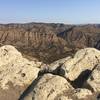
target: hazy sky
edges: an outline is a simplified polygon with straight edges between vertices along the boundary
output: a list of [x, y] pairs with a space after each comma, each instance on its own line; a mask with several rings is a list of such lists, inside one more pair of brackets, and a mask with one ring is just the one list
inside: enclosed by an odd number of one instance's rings
[[0, 0], [0, 23], [10, 23], [14, 22], [14, 23], [18, 22], [22, 23], [20, 22], [54, 22], [70, 24], [94, 23], [100, 23], [100, 0]]

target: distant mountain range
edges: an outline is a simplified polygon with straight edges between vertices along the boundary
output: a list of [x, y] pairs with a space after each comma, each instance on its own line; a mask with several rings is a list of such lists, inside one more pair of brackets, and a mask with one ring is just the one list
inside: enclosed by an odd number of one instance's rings
[[14, 46], [20, 50], [24, 55], [30, 58], [33, 56], [34, 56], [46, 63], [50, 63], [61, 58], [63, 58], [69, 55], [72, 55], [79, 49], [87, 47], [93, 47], [99, 49], [100, 49], [100, 25], [98, 24], [77, 25], [70, 25], [50, 23], [27, 23], [25, 24], [0, 24], [0, 44], [3, 45], [9, 44]]

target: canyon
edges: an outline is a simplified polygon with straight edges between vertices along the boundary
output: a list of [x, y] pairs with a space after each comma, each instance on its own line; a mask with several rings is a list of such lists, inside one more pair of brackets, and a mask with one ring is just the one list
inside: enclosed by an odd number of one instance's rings
[[47, 64], [65, 57], [69, 55], [73, 55], [77, 50], [87, 47], [93, 47], [99, 49], [100, 49], [100, 25], [72, 25], [58, 24], [50, 23], [52, 24], [46, 23], [28, 23], [24, 24], [1, 24], [0, 27], [0, 46], [9, 44], [15, 46], [21, 52], [29, 58], [35, 57], [44, 62], [47, 63]]

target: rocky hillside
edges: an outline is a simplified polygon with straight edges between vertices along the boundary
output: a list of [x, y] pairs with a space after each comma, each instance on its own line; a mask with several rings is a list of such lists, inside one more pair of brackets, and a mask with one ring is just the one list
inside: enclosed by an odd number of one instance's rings
[[72, 25], [57, 24], [35, 23], [28, 23], [26, 24], [5, 24], [7, 25], [0, 24], [0, 42], [1, 46], [4, 45], [12, 45], [14, 46], [20, 51], [28, 58], [31, 59], [32, 57], [36, 57], [37, 58], [41, 61], [45, 63], [50, 63], [61, 58], [63, 58], [67, 56], [72, 55], [78, 50], [87, 47], [93, 47], [99, 49], [100, 49], [100, 25], [76, 25], [78, 26]]
[[5, 45], [0, 48], [0, 100], [99, 100], [100, 98], [100, 51], [96, 49], [92, 48], [88, 48], [82, 49], [78, 51], [72, 56], [67, 57], [59, 60], [47, 65], [41, 62], [40, 62], [34, 58], [32, 61], [30, 61], [22, 56], [22, 54], [14, 47], [10, 45]]

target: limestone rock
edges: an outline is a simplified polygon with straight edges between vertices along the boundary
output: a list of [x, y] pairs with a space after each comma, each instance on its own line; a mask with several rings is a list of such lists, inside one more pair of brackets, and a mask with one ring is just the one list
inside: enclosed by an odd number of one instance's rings
[[[76, 89], [71, 90], [71, 89], [68, 91], [66, 91], [66, 90], [61, 93], [62, 94], [57, 95], [56, 99], [54, 100], [89, 100], [87, 99], [92, 100], [88, 98], [91, 98], [88, 96], [92, 96], [93, 94], [90, 90], [83, 88], [78, 88]], [[95, 98], [96, 98], [96, 97], [95, 96]]]
[[92, 73], [87, 81], [87, 88], [89, 85], [90, 89], [92, 89], [92, 91], [96, 92], [100, 92], [100, 64], [98, 65], [97, 66]]
[[84, 48], [86, 49], [82, 49], [77, 52], [74, 57], [66, 61], [61, 68], [65, 70], [65, 77], [71, 80], [72, 81], [73, 81], [77, 78], [78, 78], [79, 75], [83, 72], [87, 70], [91, 70], [90, 71], [97, 65], [100, 60], [100, 51], [93, 48]]
[[21, 53], [14, 47], [9, 45], [5, 45], [5, 46], [0, 47], [0, 100], [18, 100], [18, 99], [23, 91], [32, 83], [32, 81], [36, 79], [38, 75], [39, 69], [40, 71], [39, 67], [41, 66], [41, 62], [35, 61], [30, 61], [23, 57]]
[[31, 84], [32, 81], [37, 77], [39, 70], [40, 69], [36, 67], [38, 66], [32, 61], [30, 61], [22, 57], [22, 56], [14, 47], [7, 45], [0, 48], [0, 87], [3, 89], [9, 89], [9, 86], [6, 84], [10, 82], [14, 85], [12, 86], [23, 86]]
[[54, 62], [49, 65], [48, 67], [50, 70], [54, 70], [58, 68], [56, 67], [58, 67], [70, 59], [72, 57], [68, 57], [61, 59]]
[[63, 96], [59, 97], [56, 99], [54, 100], [74, 100], [70, 98], [69, 98], [66, 96]]
[[42, 75], [46, 73], [51, 73], [57, 75], [62, 75], [63, 73], [63, 72], [61, 68], [62, 64], [71, 58], [72, 57], [67, 57], [62, 59], [61, 59], [54, 62], [50, 64], [46, 64], [42, 66], [40, 71], [39, 74]]
[[30, 95], [31, 93], [31, 98], [33, 98], [35, 100], [41, 100], [42, 97], [42, 100], [55, 100], [55, 97], [61, 93], [66, 90], [73, 89], [71, 85], [67, 82], [67, 80], [62, 77], [55, 75], [50, 74], [46, 74], [42, 77], [41, 78], [36, 85], [30, 94], [29, 95], [29, 96], [25, 97], [24, 100], [30, 100], [32, 99], [27, 99], [25, 98], [30, 98]]
[[74, 95], [76, 95], [78, 99], [79, 100], [79, 99], [83, 99], [88, 98], [86, 97], [92, 95], [92, 92], [90, 90], [86, 89], [76, 89]]
[[4, 45], [6, 46], [2, 46], [0, 49], [0, 66], [8, 64], [8, 63], [13, 61], [21, 57], [22, 56], [20, 52], [17, 51], [14, 47], [9, 45]]

